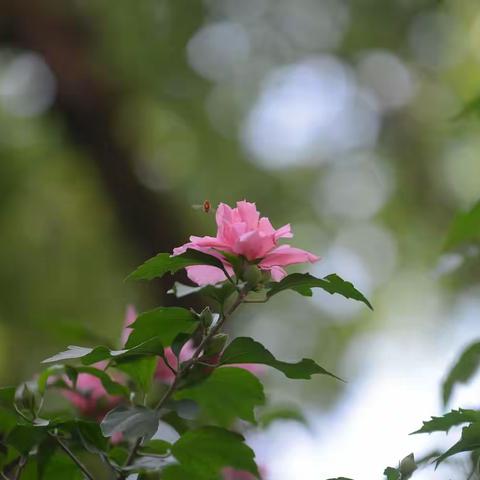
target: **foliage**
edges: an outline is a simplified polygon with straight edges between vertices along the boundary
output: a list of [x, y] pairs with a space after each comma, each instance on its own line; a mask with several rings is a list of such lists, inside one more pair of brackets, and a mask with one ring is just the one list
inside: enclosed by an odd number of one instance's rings
[[[33, 464], [38, 465], [38, 478], [64, 478], [59, 475], [94, 477], [84, 459], [99, 457], [117, 480], [123, 480], [132, 472], [143, 478], [214, 480], [220, 478], [227, 467], [259, 479], [259, 470], [254, 459], [255, 455], [242, 436], [243, 422], [257, 425], [256, 409], [266, 404], [264, 389], [256, 370], [256, 364], [273, 367], [292, 379], [309, 379], [314, 373], [338, 378], [309, 358], [293, 364], [279, 360], [260, 343], [249, 337], [230, 338], [221, 331], [235, 311], [254, 296], [262, 295], [265, 302], [282, 291], [291, 290], [310, 296], [312, 287], [357, 300], [371, 307], [367, 299], [351, 284], [334, 274], [321, 279], [305, 274], [289, 274], [280, 282], [265, 281], [266, 275], [251, 275], [257, 267], [247, 268], [249, 260], [225, 253], [225, 261], [237, 265], [234, 276], [228, 273], [223, 261], [217, 257], [190, 249], [179, 256], [160, 254], [140, 266], [129, 278], [154, 279], [186, 267], [201, 265], [215, 266], [225, 272], [227, 278], [222, 284], [203, 286], [195, 290], [214, 301], [219, 311], [207, 308], [199, 312], [181, 307], [160, 307], [141, 314], [124, 328], [128, 336], [122, 348], [116, 350], [106, 346], [73, 346], [43, 361], [48, 365], [34, 380], [21, 386], [0, 389], [0, 408], [6, 411], [13, 422], [0, 424], [6, 458], [3, 462], [3, 475], [8, 479], [14, 473], [16, 479]], [[303, 415], [294, 408], [265, 409], [259, 421], [264, 426], [280, 418], [305, 422]], [[76, 406], [84, 418], [50, 409], [48, 396], [59, 391]], [[166, 424], [178, 431], [178, 439], [172, 442], [162, 436]], [[184, 296], [185, 288], [176, 286], [172, 292]]]

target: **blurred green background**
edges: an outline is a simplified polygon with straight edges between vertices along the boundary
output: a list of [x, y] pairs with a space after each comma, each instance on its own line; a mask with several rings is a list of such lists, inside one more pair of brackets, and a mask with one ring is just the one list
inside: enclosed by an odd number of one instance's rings
[[[191, 208], [207, 199], [214, 203], [249, 199], [277, 226], [292, 223], [296, 245], [323, 256], [314, 274], [338, 272], [371, 297], [376, 312], [324, 294], [307, 301], [291, 293], [265, 306], [243, 310], [234, 331], [255, 336], [284, 357], [314, 356], [322, 365], [350, 381], [346, 386], [321, 378], [307, 384], [268, 376], [274, 401], [304, 403], [321, 437], [325, 416], [356, 400], [357, 382], [380, 388], [378, 378], [398, 379], [380, 403], [410, 410], [403, 395], [424, 409], [414, 417], [400, 417], [382, 432], [393, 437], [411, 431], [439, 405], [435, 385], [471, 332], [480, 311], [477, 254], [441, 254], [442, 243], [453, 213], [469, 207], [480, 195], [480, 127], [475, 118], [453, 119], [480, 90], [480, 7], [476, 0], [204, 0], [74, 1], [0, 0], [0, 383], [5, 384], [26, 379], [38, 369], [39, 360], [69, 344], [91, 344], [83, 325], [114, 343], [119, 336], [126, 304], [133, 303], [141, 310], [173, 301], [162, 293], [167, 284], [133, 284], [122, 280], [135, 266], [156, 253], [184, 243], [189, 234], [214, 233], [213, 216]], [[339, 445], [347, 446], [344, 417], [340, 415]], [[357, 458], [347, 470], [332, 473], [352, 476], [361, 467]], [[307, 457], [318, 457], [316, 442], [302, 446]], [[368, 403], [362, 417], [379, 412]], [[270, 478], [290, 479], [287, 466], [282, 474]], [[268, 464], [269, 451], [258, 447]]]

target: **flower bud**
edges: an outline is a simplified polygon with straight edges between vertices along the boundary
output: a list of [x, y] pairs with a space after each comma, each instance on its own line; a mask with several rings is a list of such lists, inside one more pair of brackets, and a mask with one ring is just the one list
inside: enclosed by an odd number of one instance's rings
[[207, 307], [199, 314], [199, 319], [203, 326], [207, 328], [211, 326], [213, 322], [214, 319], [211, 311], [209, 307]]
[[243, 279], [247, 282], [247, 286], [251, 289], [253, 289], [261, 282], [262, 278], [262, 273], [258, 266], [252, 264], [248, 264], [244, 269], [243, 274]]
[[217, 355], [221, 353], [225, 347], [229, 337], [227, 333], [219, 333], [214, 335], [207, 345], [204, 352], [204, 357], [209, 357]]
[[399, 469], [402, 475], [403, 476], [401, 477], [406, 479], [410, 477], [417, 468], [417, 466], [414, 458], [414, 454], [412, 453], [401, 460], [399, 465]]
[[16, 397], [16, 403], [18, 407], [22, 410], [27, 411], [34, 415], [35, 415], [36, 405], [36, 400], [34, 392], [33, 393], [25, 382], [21, 390], [17, 390]]

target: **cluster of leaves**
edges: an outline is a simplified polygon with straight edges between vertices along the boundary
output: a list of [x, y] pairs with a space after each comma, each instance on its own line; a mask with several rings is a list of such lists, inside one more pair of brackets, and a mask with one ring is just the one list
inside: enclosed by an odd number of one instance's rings
[[[295, 410], [278, 407], [268, 410], [263, 386], [259, 378], [240, 364], [256, 364], [272, 367], [291, 379], [307, 379], [316, 374], [336, 377], [311, 359], [303, 359], [295, 363], [281, 361], [259, 342], [247, 337], [239, 337], [230, 341], [221, 329], [241, 303], [266, 302], [280, 292], [291, 290], [310, 297], [313, 288], [320, 288], [332, 294], [339, 294], [362, 302], [371, 308], [370, 303], [352, 284], [333, 274], [321, 279], [308, 274], [293, 273], [277, 283], [248, 272], [238, 262], [233, 276], [218, 286], [192, 287], [176, 284], [172, 292], [180, 296], [201, 292], [213, 305], [199, 312], [178, 307], [160, 307], [142, 314], [130, 326], [131, 332], [123, 348], [116, 350], [103, 346], [88, 347], [74, 346], [45, 360], [48, 365], [34, 380], [18, 388], [10, 387], [0, 390], [0, 468], [4, 479], [28, 478], [109, 478], [121, 480], [134, 473], [140, 479], [159, 478], [165, 480], [213, 480], [221, 478], [227, 467], [259, 479], [254, 453], [246, 443], [242, 433], [248, 425], [266, 426], [278, 418], [303, 421], [303, 416]], [[83, 374], [94, 376], [115, 401], [116, 407], [108, 406], [94, 419], [81, 418], [68, 411], [57, 411], [49, 406], [50, 396], [59, 389], [77, 392], [77, 379]], [[215, 257], [193, 250], [180, 255], [159, 254], [138, 268], [130, 277], [136, 279], [153, 279], [192, 265], [209, 265], [224, 269], [222, 263]], [[152, 380], [160, 358], [171, 371], [171, 381], [160, 386]], [[193, 345], [193, 353], [186, 359], [180, 355], [186, 344]], [[262, 416], [257, 416], [259, 406], [265, 410]], [[175, 365], [167, 353], [175, 355]]]

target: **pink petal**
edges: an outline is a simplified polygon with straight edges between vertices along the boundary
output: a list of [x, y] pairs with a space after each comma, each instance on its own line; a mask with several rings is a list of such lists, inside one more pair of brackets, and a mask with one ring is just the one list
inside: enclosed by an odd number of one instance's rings
[[136, 320], [137, 314], [135, 307], [132, 305], [128, 305], [127, 308], [124, 321], [124, 327], [121, 336], [121, 343], [123, 346], [126, 342], [132, 330], [131, 328], [127, 328]]
[[191, 266], [186, 268], [188, 278], [198, 285], [203, 285], [214, 284], [219, 283], [227, 279], [223, 271], [217, 267], [200, 265], [198, 266]]
[[216, 213], [216, 219], [217, 227], [221, 227], [225, 222], [231, 222], [232, 220], [232, 211], [231, 207], [224, 203], [220, 203], [218, 206]]
[[287, 273], [282, 267], [278, 266], [274, 266], [268, 269], [270, 272], [273, 281], [279, 282], [280, 281], [287, 275]]
[[267, 217], [261, 217], [259, 221], [258, 227], [259, 231], [263, 232], [263, 233], [271, 235], [275, 234], [275, 230], [272, 225], [270, 221]]
[[307, 251], [286, 245], [282, 245], [270, 251], [262, 260], [259, 265], [262, 268], [268, 269], [268, 268], [276, 266], [285, 266], [300, 263], [310, 262], [312, 263], [318, 261], [319, 257]]
[[291, 232], [291, 228], [290, 224], [286, 224], [275, 231], [275, 239], [277, 240], [280, 238], [291, 238], [293, 237], [293, 233]]
[[243, 234], [236, 243], [234, 247], [235, 253], [243, 255], [249, 260], [253, 260], [264, 257], [275, 245], [273, 236], [264, 234], [256, 230]]
[[246, 223], [249, 230], [257, 229], [259, 221], [260, 215], [256, 208], [255, 203], [251, 203], [244, 200], [237, 202], [237, 210], [240, 218], [242, 222]]

